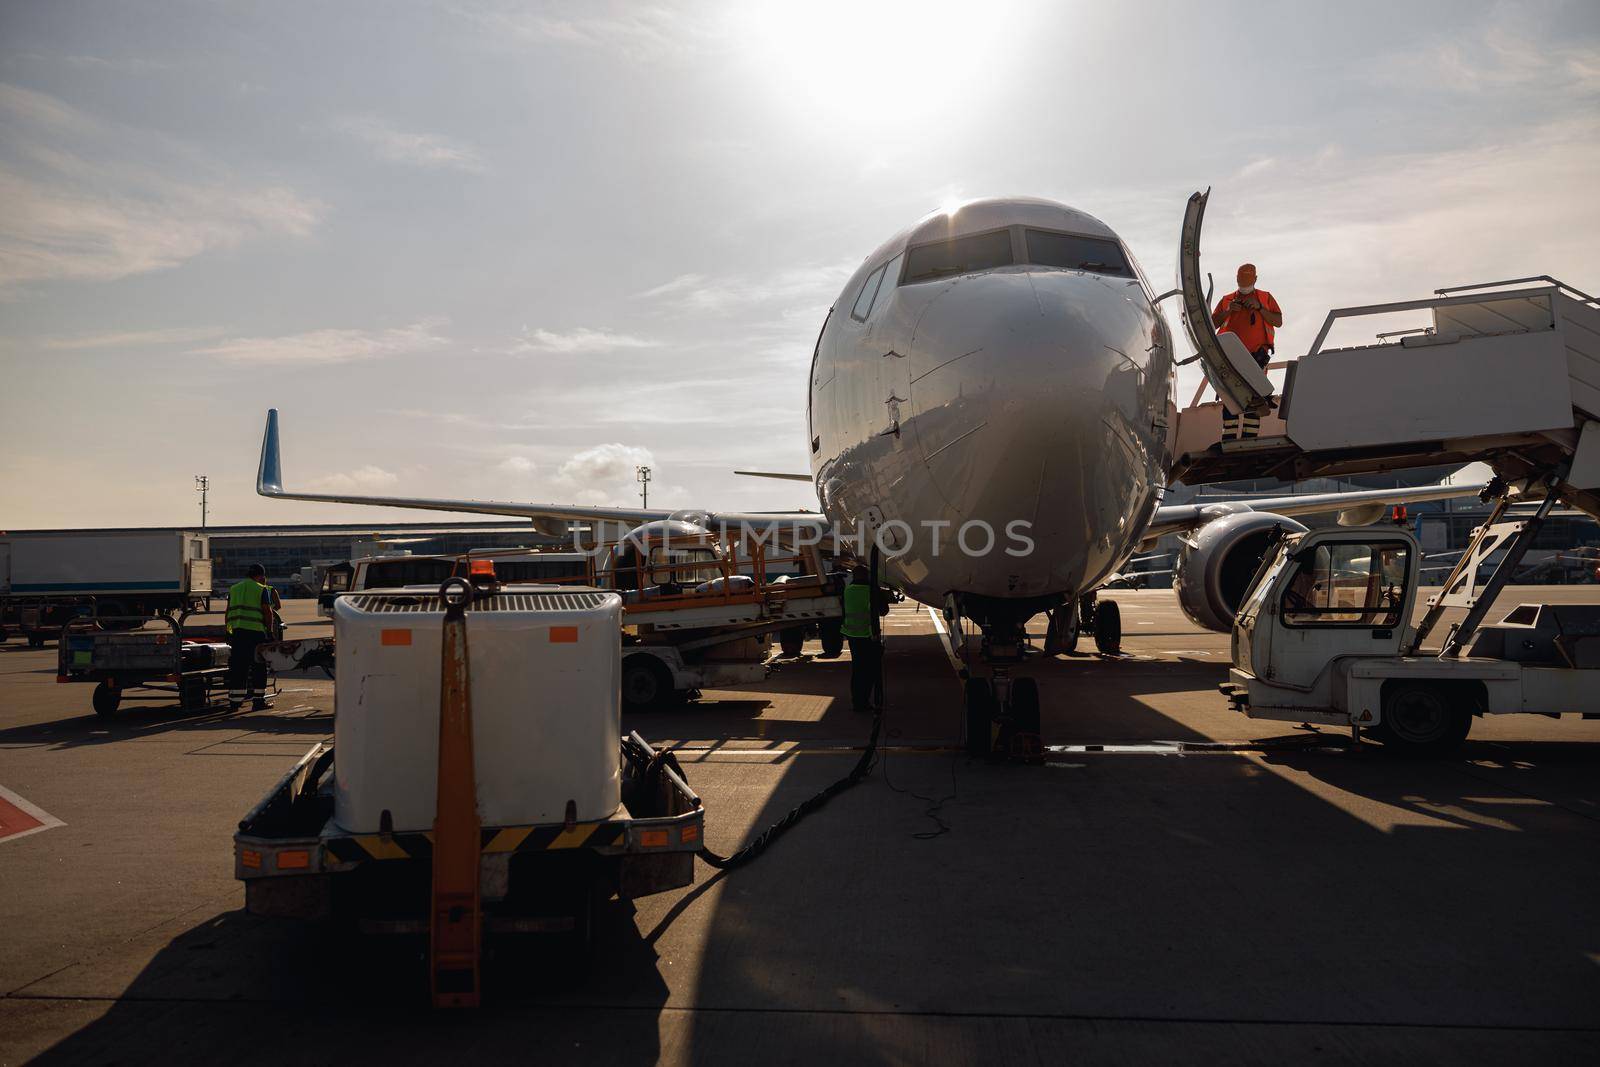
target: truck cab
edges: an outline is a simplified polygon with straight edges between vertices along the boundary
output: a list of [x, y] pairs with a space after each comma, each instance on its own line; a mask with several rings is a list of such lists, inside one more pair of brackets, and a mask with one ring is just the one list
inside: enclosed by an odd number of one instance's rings
[[[1414, 619], [1421, 557], [1418, 541], [1403, 528], [1376, 526], [1326, 529], [1284, 536], [1269, 550], [1234, 622], [1230, 678], [1221, 688], [1234, 707], [1252, 718], [1351, 726], [1395, 749], [1421, 753], [1443, 752], [1466, 738], [1474, 716], [1502, 713], [1573, 714], [1600, 718], [1600, 605], [1518, 605], [1497, 625], [1451, 630], [1443, 652], [1421, 652]], [[1430, 601], [1430, 609], [1453, 602], [1443, 593]]]

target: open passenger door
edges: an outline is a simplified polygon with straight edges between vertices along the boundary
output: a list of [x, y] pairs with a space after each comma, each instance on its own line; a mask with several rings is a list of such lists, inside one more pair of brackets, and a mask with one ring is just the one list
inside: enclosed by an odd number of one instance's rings
[[1192, 194], [1187, 204], [1180, 241], [1179, 280], [1183, 303], [1183, 323], [1200, 359], [1206, 378], [1223, 402], [1232, 410], [1263, 415], [1272, 408], [1273, 387], [1270, 380], [1238, 338], [1232, 333], [1217, 334], [1212, 324], [1208, 296], [1201, 284], [1199, 264], [1199, 240], [1204, 212], [1210, 189]]

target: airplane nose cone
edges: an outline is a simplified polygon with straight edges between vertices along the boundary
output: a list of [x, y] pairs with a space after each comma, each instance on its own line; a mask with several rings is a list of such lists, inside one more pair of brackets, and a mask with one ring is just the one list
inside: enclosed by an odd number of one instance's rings
[[1154, 349], [1156, 322], [1139, 287], [1127, 279], [1062, 271], [994, 272], [958, 280], [934, 297], [917, 320], [908, 368], [910, 427], [930, 477], [949, 512], [989, 524], [1003, 537], [1008, 524], [1021, 521], [1047, 552], [1036, 551], [1037, 564], [1019, 563], [1008, 576], [1010, 595], [1075, 588], [1109, 570], [1134, 535], [1161, 475], [1154, 421], [1166, 408], [1167, 353]]

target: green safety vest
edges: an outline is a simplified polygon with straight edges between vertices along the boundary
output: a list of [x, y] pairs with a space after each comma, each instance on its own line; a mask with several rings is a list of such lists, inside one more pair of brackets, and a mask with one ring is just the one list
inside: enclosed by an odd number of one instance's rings
[[840, 631], [845, 637], [868, 638], [872, 636], [871, 627], [872, 595], [870, 587], [864, 583], [847, 585], [843, 593], [844, 616]]
[[236, 630], [250, 630], [266, 633], [267, 629], [263, 601], [266, 588], [253, 579], [248, 578], [232, 584], [228, 592], [227, 628], [230, 633]]

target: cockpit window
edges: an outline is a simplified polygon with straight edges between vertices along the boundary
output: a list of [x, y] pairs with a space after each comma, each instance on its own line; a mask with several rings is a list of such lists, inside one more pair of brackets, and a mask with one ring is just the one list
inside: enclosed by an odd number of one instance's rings
[[902, 284], [911, 284], [956, 275], [980, 272], [1014, 263], [1009, 229], [990, 232], [912, 247], [907, 253], [906, 272]]
[[851, 317], [857, 321], [865, 321], [869, 315], [884, 275], [887, 264], [881, 266], [870, 275], [865, 282], [851, 312]]
[[1031, 229], [1026, 229], [1025, 234], [1028, 261], [1033, 264], [1131, 277], [1133, 272], [1116, 241], [1100, 238]]

